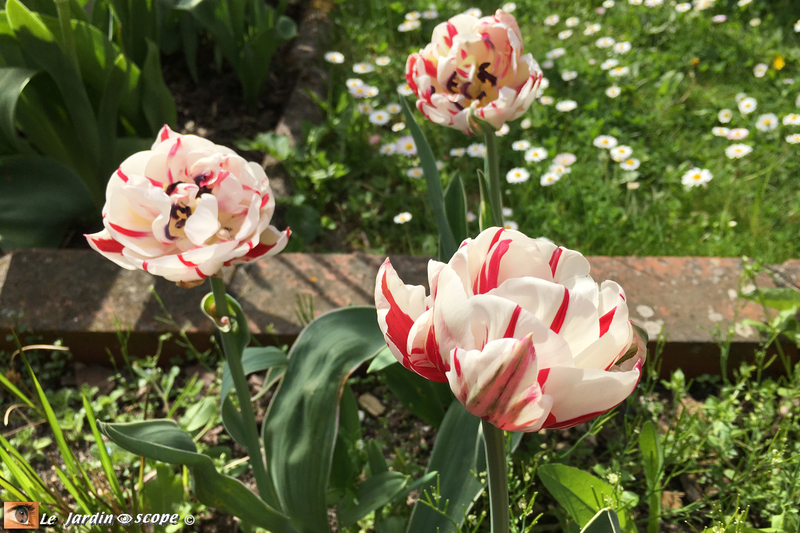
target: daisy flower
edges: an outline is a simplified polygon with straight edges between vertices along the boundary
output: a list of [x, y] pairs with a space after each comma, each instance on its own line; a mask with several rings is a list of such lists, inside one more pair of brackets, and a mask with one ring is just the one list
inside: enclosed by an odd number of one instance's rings
[[396, 114], [401, 113], [402, 109], [400, 105], [396, 103], [391, 103], [386, 106], [386, 111], [391, 114]]
[[413, 156], [417, 154], [417, 150], [412, 135], [407, 135], [402, 137], [397, 141], [396, 145], [397, 149], [397, 153], [408, 156]]
[[796, 33], [800, 33], [800, 20], [798, 20], [794, 25], [794, 30]]
[[349, 90], [350, 89], [364, 85], [364, 83], [361, 79], [353, 78], [352, 78], [347, 80], [346, 81], [345, 83]]
[[612, 136], [604, 135], [600, 135], [593, 140], [594, 146], [600, 148], [610, 149], [618, 145], [617, 139]]
[[757, 107], [757, 102], [755, 98], [750, 97], [746, 97], [739, 102], [738, 107], [741, 113], [746, 115], [753, 112]]
[[613, 7], [614, 7], [615, 3], [614, 0], [605, 0], [602, 5], [604, 8], [609, 9]]
[[476, 18], [480, 18], [482, 15], [482, 11], [478, 8], [471, 8], [466, 11], [463, 14], [471, 16]]
[[632, 48], [631, 42], [617, 42], [613, 47], [613, 51], [618, 54], [625, 54], [629, 52]]
[[344, 62], [345, 58], [343, 54], [339, 52], [335, 51], [329, 51], [324, 54], [324, 59], [329, 62], [335, 64], [340, 64]]
[[464, 148], [452, 148], [449, 153], [451, 157], [463, 157], [466, 153], [466, 149]]
[[496, 136], [500, 137], [504, 136], [508, 134], [510, 130], [510, 128], [508, 124], [503, 124], [500, 129], [495, 132]]
[[549, 81], [548, 79], [543, 77], [540, 82], [540, 87], [541, 89], [545, 89], [549, 87], [550, 85]]
[[419, 179], [420, 178], [424, 175], [423, 170], [421, 167], [413, 167], [409, 169], [408, 169], [406, 173], [407, 176], [411, 178]]
[[539, 99], [539, 103], [546, 106], [552, 105], [554, 103], [554, 99], [552, 97], [548, 96], [541, 96]]
[[800, 143], [800, 134], [795, 133], [795, 134], [790, 135], [785, 138], [786, 142], [792, 144], [796, 144]]
[[502, 209], [502, 213], [504, 217], [509, 217], [513, 215], [513, 209], [509, 207], [503, 207]]
[[405, 15], [405, 20], [409, 21], [421, 19], [421, 13], [417, 11], [413, 11], [406, 14]]
[[598, 23], [594, 23], [592, 24], [587, 24], [587, 25], [583, 33], [585, 35], [589, 36], [594, 34], [598, 32], [602, 29], [602, 26]]
[[633, 158], [629, 158], [620, 162], [620, 167], [624, 170], [628, 171], [632, 171], [638, 169], [640, 165], [640, 160]]
[[755, 18], [754, 18], [749, 21], [749, 25], [752, 27], [756, 27], [760, 26], [762, 21], [761, 20], [761, 19], [757, 17]]
[[553, 159], [555, 163], [563, 166], [568, 167], [575, 163], [577, 159], [575, 155], [571, 153], [561, 153], [554, 157]]
[[523, 168], [513, 168], [507, 173], [506, 178], [507, 182], [513, 184], [520, 183], [524, 182], [528, 180], [530, 176], [529, 172]]
[[719, 122], [725, 124], [730, 122], [732, 118], [732, 111], [729, 109], [721, 109], [718, 114], [718, 118]]
[[358, 86], [350, 87], [349, 90], [350, 94], [357, 98], [366, 98], [369, 96], [368, 92], [369, 86], [363, 84]]
[[406, 20], [398, 26], [398, 31], [403, 32], [408, 32], [417, 29], [421, 26], [421, 22], [418, 20]]
[[353, 65], [353, 72], [360, 74], [373, 72], [374, 68], [371, 64], [367, 63], [357, 63]]
[[438, 11], [432, 9], [428, 10], [427, 10], [422, 13], [422, 18], [425, 19], [429, 20], [434, 19], [438, 17]]
[[467, 153], [470, 157], [481, 158], [485, 157], [486, 153], [486, 149], [484, 143], [474, 143], [467, 147]]
[[618, 66], [619, 62], [617, 59], [608, 59], [603, 62], [600, 66], [602, 70], [609, 70], [614, 67]]
[[795, 101], [795, 106], [799, 108], [800, 108], [800, 95], [798, 95]]
[[558, 33], [558, 37], [561, 41], [562, 40], [569, 38], [572, 34], [572, 30], [564, 30]]
[[383, 144], [380, 149], [380, 153], [383, 155], [392, 155], [396, 153], [396, 144]]
[[545, 18], [544, 23], [545, 25], [549, 26], [553, 26], [557, 24], [560, 20], [560, 16], [557, 14], [552, 14]]
[[520, 228], [519, 227], [517, 223], [513, 221], [505, 221], [504, 224], [504, 229], [509, 230], [516, 231]]
[[562, 176], [551, 172], [548, 172], [543, 175], [540, 180], [541, 186], [549, 186], [555, 183], [560, 180], [561, 177]]
[[375, 111], [369, 115], [369, 121], [374, 124], [379, 125], [384, 125], [388, 123], [390, 119], [390, 115], [387, 111], [383, 110], [378, 110], [380, 111]]
[[683, 13], [689, 11], [692, 7], [690, 3], [680, 3], [675, 6], [675, 10], [679, 13]]
[[401, 122], [400, 122], [393, 124], [391, 128], [393, 132], [397, 132], [402, 131], [406, 127], [405, 123]]
[[412, 219], [412, 215], [408, 212], [402, 212], [394, 217], [393, 220], [396, 224], [404, 224], [408, 222]]
[[532, 120], [529, 118], [524, 118], [520, 123], [520, 127], [524, 130], [530, 129], [532, 126]]
[[514, 142], [511, 146], [513, 151], [523, 151], [528, 150], [531, 146], [530, 142], [526, 140], [519, 140]]
[[547, 150], [543, 147], [535, 147], [527, 150], [524, 157], [527, 162], [539, 162], [547, 158], [548, 154]]
[[721, 15], [716, 15], [711, 18], [711, 21], [715, 23], [722, 23], [726, 21], [727, 20], [727, 16], [723, 14], [719, 14]]
[[556, 59], [566, 54], [566, 50], [563, 48], [558, 48], [551, 50], [546, 53], [547, 60], [548, 59]]
[[548, 59], [549, 60], [546, 60], [541, 63], [541, 67], [544, 69], [551, 69], [555, 66], [553, 61]]
[[363, 114], [367, 114], [367, 115], [373, 112], [374, 110], [373, 106], [368, 103], [365, 102], [358, 105], [357, 110], [359, 113]]
[[374, 97], [378, 95], [380, 91], [377, 87], [373, 86], [365, 86], [367, 91], [367, 96], [370, 97]]
[[682, 177], [681, 181], [684, 186], [690, 187], [705, 186], [713, 177], [710, 171], [706, 169], [693, 168], [685, 173]]
[[601, 37], [603, 38], [599, 38], [596, 42], [596, 46], [599, 48], [608, 48], [614, 46], [615, 42], [615, 40], [611, 37]]
[[640, 183], [636, 181], [632, 182], [628, 182], [626, 185], [626, 186], [628, 190], [638, 190], [640, 187]]
[[746, 93], [742, 92], [735, 94], [735, 100], [737, 103], [737, 104], [746, 98], [748, 98], [747, 97]]
[[730, 134], [730, 129], [725, 127], [713, 127], [712, 130], [713, 135], [720, 137], [726, 137]]
[[388, 56], [380, 56], [375, 59], [375, 64], [379, 66], [384, 66], [388, 65], [391, 61], [391, 58]]
[[606, 89], [605, 93], [608, 97], [612, 98], [616, 98], [617, 97], [621, 94], [621, 90], [620, 87], [616, 86], [612, 86], [607, 89]]
[[764, 77], [768, 70], [768, 65], [764, 63], [758, 63], [754, 68], [753, 72], [755, 77], [760, 78]]
[[564, 81], [569, 81], [573, 80], [578, 77], [578, 73], [575, 71], [564, 71], [561, 76]]
[[503, 5], [502, 10], [506, 12], [506, 13], [510, 13], [514, 12], [516, 8], [516, 4], [514, 2], [510, 2]]
[[663, 5], [663, 0], [644, 0], [644, 3], [645, 7], [652, 8], [657, 7]]
[[778, 127], [779, 123], [779, 118], [774, 114], [770, 113], [768, 114], [763, 114], [759, 116], [757, 121], [756, 128], [760, 131], [773, 131]]
[[468, 211], [466, 215], [466, 218], [467, 222], [474, 222], [476, 219], [477, 221], [477, 217], [473, 212], [469, 211]]
[[553, 164], [548, 168], [548, 172], [556, 174], [560, 176], [571, 173], [572, 169], [566, 166], [558, 164]]
[[408, 96], [414, 93], [413, 92], [413, 91], [408, 84], [409, 83], [401, 83], [401, 84], [397, 86], [397, 91], [400, 95], [404, 96]]
[[741, 140], [745, 138], [749, 135], [749, 131], [745, 128], [735, 128], [730, 130], [727, 136], [728, 140]]
[[633, 152], [632, 148], [626, 145], [620, 145], [614, 147], [609, 150], [610, 155], [614, 161], [619, 162], [629, 157]]
[[578, 107], [577, 102], [570, 100], [563, 100], [565, 101], [558, 102], [555, 106], [556, 109], [561, 112], [568, 112], [573, 110]]
[[727, 147], [725, 151], [726, 156], [730, 159], [736, 159], [744, 157], [752, 152], [752, 148], [750, 145], [742, 144], [735, 144]]
[[570, 18], [566, 19], [565, 23], [567, 27], [574, 27], [578, 25], [580, 21], [581, 20], [577, 17], [568, 17]]
[[695, 11], [702, 11], [710, 8], [714, 6], [716, 0], [695, 0], [695, 5], [694, 7]]
[[751, 3], [753, 1], [751, 0], [740, 0], [736, 3], [739, 7], [743, 7]]
[[800, 115], [793, 113], [792, 113], [783, 117], [783, 125], [800, 125]]
[[643, 0], [629, 0], [629, 4], [632, 5], [637, 6], [642, 4], [643, 2]]
[[609, 71], [609, 75], [613, 77], [620, 77], [628, 75], [630, 71], [629, 67], [625, 66], [621, 67], [618, 67], [614, 68]]

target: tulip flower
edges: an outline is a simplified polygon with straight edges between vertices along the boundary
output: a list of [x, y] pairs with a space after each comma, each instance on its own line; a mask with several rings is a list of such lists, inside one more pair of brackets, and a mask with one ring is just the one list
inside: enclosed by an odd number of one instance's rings
[[224, 267], [279, 253], [287, 244], [291, 230], [279, 231], [269, 224], [276, 204], [267, 177], [261, 165], [247, 162], [230, 149], [194, 135], [181, 135], [164, 126], [150, 150], [134, 154], [123, 162], [108, 182], [103, 217], [104, 230], [86, 237], [92, 248], [127, 270], [141, 269], [185, 286], [195, 286]]
[[457, 129], [468, 135], [478, 132], [485, 133], [488, 126], [496, 130], [508, 121], [516, 119], [526, 111], [535, 98], [542, 76], [539, 66], [530, 54], [523, 54], [522, 37], [515, 18], [499, 9], [495, 15], [481, 18], [463, 14], [454, 17], [434, 29], [431, 43], [419, 52], [409, 56], [406, 66], [406, 79], [411, 90], [417, 95], [417, 109], [433, 122]]
[[645, 343], [629, 320], [624, 291], [617, 283], [608, 280], [599, 285], [589, 276], [590, 264], [580, 253], [556, 245], [545, 239], [532, 239], [519, 232], [495, 227], [482, 231], [477, 238], [465, 240], [447, 264], [431, 260], [428, 269], [431, 294], [426, 296], [423, 286], [405, 286], [387, 259], [378, 273], [375, 294], [379, 323], [391, 352], [407, 368], [432, 381], [447, 382], [468, 411], [501, 429], [528, 432], [572, 427], [610, 410], [631, 394], [638, 382], [646, 354]]

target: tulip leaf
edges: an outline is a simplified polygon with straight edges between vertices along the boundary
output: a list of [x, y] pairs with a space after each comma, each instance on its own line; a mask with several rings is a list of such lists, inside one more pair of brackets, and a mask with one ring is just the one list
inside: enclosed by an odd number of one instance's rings
[[397, 359], [393, 355], [388, 346], [387, 346], [373, 358], [367, 370], [367, 374], [377, 372], [393, 364], [399, 364]]
[[100, 103], [98, 111], [98, 126], [101, 136], [101, 161], [100, 168], [103, 174], [111, 175], [118, 163], [113, 157], [117, 134], [118, 113], [120, 101], [127, 79], [125, 68], [126, 62], [123, 54], [120, 54], [114, 63], [114, 67], [110, 69], [108, 79]]
[[448, 223], [456, 243], [457, 244], [462, 242], [468, 238], [467, 219], [467, 206], [466, 195], [463, 183], [458, 173], [456, 173], [446, 188], [444, 194], [444, 205]]
[[581, 531], [581, 533], [622, 533], [622, 529], [620, 525], [619, 519], [615, 511], [610, 508], [606, 508], [599, 511], [586, 525]]
[[384, 368], [382, 372], [387, 384], [394, 395], [415, 415], [427, 423], [437, 428], [441, 425], [445, 412], [435, 388], [439, 384], [430, 381], [407, 369], [398, 363]]
[[[60, 245], [66, 230], [74, 220], [87, 213], [93, 212], [94, 207], [90, 193], [81, 179], [67, 166], [50, 158], [34, 155], [12, 155], [3, 157], [0, 161], [0, 188], [4, 191], [0, 195], [0, 236], [3, 248], [17, 248], [39, 246], [52, 247]], [[46, 202], [42, 195], [42, 191], [48, 191]]]
[[[268, 346], [266, 347], [251, 347], [245, 348], [242, 358], [242, 363], [245, 375], [247, 375], [262, 371], [275, 367], [287, 366], [288, 362], [286, 354], [277, 347]], [[227, 360], [223, 365], [223, 370], [221, 388], [221, 398], [226, 398], [233, 387], [233, 381]]]
[[654, 490], [660, 480], [664, 463], [664, 453], [662, 443], [655, 426], [651, 421], [647, 421], [642, 428], [639, 437], [639, 444], [642, 455], [642, 462], [645, 474], [647, 485], [649, 490]]
[[161, 68], [159, 47], [147, 38], [147, 56], [142, 69], [142, 104], [145, 117], [152, 131], [157, 131], [165, 124], [176, 128], [177, 120], [177, 113], [174, 100], [164, 81]]
[[400, 472], [387, 471], [373, 476], [361, 483], [358, 487], [355, 501], [346, 498], [337, 508], [340, 527], [349, 527], [368, 514], [382, 507], [391, 501], [402, 492], [406, 485], [408, 477]]
[[263, 427], [263, 439], [269, 464], [269, 468], [282, 509], [297, 522], [297, 527], [307, 533], [329, 533], [326, 496], [334, 446], [336, 442], [340, 400], [346, 379], [360, 365], [376, 355], [386, 344], [377, 321], [377, 313], [374, 307], [350, 307], [331, 311], [312, 321], [301, 333], [289, 353], [289, 364], [281, 385], [272, 403]]
[[223, 396], [221, 411], [221, 418], [226, 431], [236, 443], [246, 449], [246, 431], [244, 428], [244, 423], [242, 419], [241, 414], [234, 404], [232, 399], [228, 396]]
[[[567, 512], [573, 520], [581, 526], [585, 526], [598, 512], [611, 504], [616, 504], [617, 500], [613, 486], [591, 474], [578, 469], [561, 464], [547, 464], [539, 467], [538, 472], [539, 478], [551, 494]], [[633, 533], [637, 531], [633, 521], [628, 519], [627, 514], [620, 515], [620, 521], [623, 531]]]
[[[7, 152], [15, 151], [25, 153], [33, 153], [32, 149], [28, 143], [18, 136], [16, 124], [16, 108], [22, 92], [30, 80], [37, 74], [38, 70], [16, 67], [0, 68], [0, 106], [0, 150]], [[2, 149], [7, 145], [10, 149]]]
[[388, 467], [379, 442], [371, 439], [367, 443], [368, 463], [372, 476], [388, 471]]
[[414, 141], [426, 181], [429, 200], [441, 241], [440, 260], [447, 262], [457, 250], [457, 246], [446, 216], [441, 182], [433, 153], [422, 131], [416, 121], [404, 98], [400, 98], [400, 103]]
[[165, 463], [186, 465], [192, 472], [194, 479], [194, 493], [200, 502], [276, 533], [297, 533], [286, 517], [270, 507], [238, 480], [232, 477], [221, 474], [217, 471], [211, 458], [206, 455], [197, 453], [196, 447], [190, 435], [179, 428], [173, 420], [163, 419], [124, 423], [99, 423], [100, 432], [123, 448], [137, 455]]
[[461, 527], [475, 500], [484, 489], [484, 485], [475, 477], [474, 473], [485, 471], [485, 450], [480, 430], [480, 420], [465, 409], [456, 399], [449, 408], [439, 430], [427, 468], [426, 473], [438, 472], [438, 502], [433, 498], [436, 492], [437, 482], [435, 478], [420, 488], [420, 500], [427, 499], [429, 495], [439, 510], [435, 511], [427, 505], [418, 502], [413, 509], [407, 530], [408, 533], [453, 533]]

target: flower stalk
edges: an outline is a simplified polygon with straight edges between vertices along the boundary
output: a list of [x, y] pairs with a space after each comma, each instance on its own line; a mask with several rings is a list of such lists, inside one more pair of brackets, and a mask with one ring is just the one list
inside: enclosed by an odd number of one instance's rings
[[502, 210], [502, 203], [501, 186], [499, 166], [499, 159], [496, 134], [492, 131], [485, 133], [486, 156], [484, 162], [484, 166], [485, 178], [488, 182], [488, 197], [489, 209], [491, 216], [491, 222], [490, 226], [503, 227], [504, 225]]
[[491, 533], [509, 533], [509, 506], [508, 485], [504, 431], [486, 421], [481, 421], [486, 448], [487, 471], [490, 501], [491, 527]]
[[[241, 354], [236, 344], [235, 331], [231, 328], [226, 331], [220, 330], [224, 354], [229, 366], [242, 418], [245, 443], [249, 456], [260, 497], [271, 506], [278, 501], [267, 475], [260, 440], [257, 433], [257, 426], [251, 401], [249, 388], [242, 363]], [[225, 318], [231, 322], [231, 317], [223, 278], [214, 276], [210, 278], [216, 309], [216, 314], [221, 322]], [[245, 323], [238, 327], [248, 327]]]

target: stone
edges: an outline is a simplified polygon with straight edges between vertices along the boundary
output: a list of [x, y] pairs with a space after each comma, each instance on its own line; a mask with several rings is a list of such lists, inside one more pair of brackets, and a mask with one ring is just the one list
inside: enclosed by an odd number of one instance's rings
[[358, 400], [358, 404], [375, 418], [379, 417], [386, 411], [386, 407], [380, 402], [380, 400], [370, 393], [364, 393], [359, 396]]

